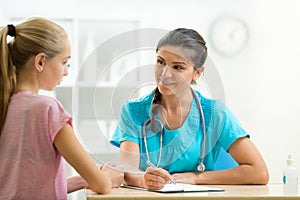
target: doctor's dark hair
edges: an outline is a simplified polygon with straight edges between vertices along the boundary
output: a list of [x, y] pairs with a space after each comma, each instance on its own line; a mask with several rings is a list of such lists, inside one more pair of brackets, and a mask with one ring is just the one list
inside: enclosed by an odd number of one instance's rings
[[169, 32], [161, 38], [157, 45], [156, 52], [163, 46], [168, 45], [181, 48], [183, 52], [187, 58], [188, 59], [193, 62], [196, 69], [202, 67], [204, 64], [206, 60], [207, 56], [207, 50], [206, 43], [201, 35], [196, 31], [192, 29], [180, 28], [174, 30]]
[[[17, 81], [17, 75], [24, 70], [24, 67], [30, 58], [40, 53], [45, 53], [48, 60], [54, 57], [64, 49], [62, 40], [68, 36], [64, 29], [52, 21], [42, 18], [30, 18], [25, 21], [15, 26], [10, 24], [6, 26], [0, 27], [0, 98], [0, 137], [3, 128], [11, 95], [14, 91]], [[12, 37], [8, 43], [7, 39], [8, 35]]]

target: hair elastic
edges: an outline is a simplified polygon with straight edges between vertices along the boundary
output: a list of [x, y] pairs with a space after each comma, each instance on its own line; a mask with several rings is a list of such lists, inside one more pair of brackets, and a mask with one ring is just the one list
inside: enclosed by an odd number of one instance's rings
[[11, 24], [9, 24], [8, 26], [7, 24], [8, 30], [7, 35], [12, 36], [10, 37], [15, 37], [16, 35], [16, 33], [15, 26]]

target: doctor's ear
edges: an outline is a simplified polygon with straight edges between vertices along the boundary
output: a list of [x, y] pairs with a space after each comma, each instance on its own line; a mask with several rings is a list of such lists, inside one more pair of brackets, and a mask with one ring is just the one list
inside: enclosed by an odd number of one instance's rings
[[202, 66], [198, 68], [195, 67], [194, 70], [194, 72], [192, 80], [192, 84], [195, 84], [196, 82], [202, 74], [204, 70], [204, 66]]

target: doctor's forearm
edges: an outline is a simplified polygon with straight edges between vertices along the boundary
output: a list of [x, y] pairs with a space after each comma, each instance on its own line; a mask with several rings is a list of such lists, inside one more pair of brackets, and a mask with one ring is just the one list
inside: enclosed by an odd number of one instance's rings
[[226, 170], [214, 171], [207, 171], [203, 173], [198, 174], [198, 183], [196, 184], [267, 184], [269, 180], [269, 175], [267, 170], [263, 169], [259, 169], [259, 170], [249, 165], [240, 165], [238, 167]]

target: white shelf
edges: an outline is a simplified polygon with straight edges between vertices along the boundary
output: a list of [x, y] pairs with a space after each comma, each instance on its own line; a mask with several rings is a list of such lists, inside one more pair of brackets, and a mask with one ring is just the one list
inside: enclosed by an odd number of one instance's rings
[[[76, 133], [80, 138], [83, 145], [91, 155], [105, 155], [118, 154], [117, 149], [108, 143], [109, 139], [114, 130], [113, 124], [117, 123], [119, 115], [119, 110], [123, 102], [128, 99], [130, 94], [133, 93], [138, 82], [139, 71], [137, 67], [139, 62], [139, 58], [138, 54], [132, 53], [126, 53], [127, 43], [114, 43], [113, 38], [124, 32], [134, 30], [138, 28], [138, 22], [134, 20], [112, 20], [90, 19], [52, 19], [67, 30], [71, 41], [72, 53], [70, 63], [69, 74], [55, 90], [54, 95], [61, 102], [65, 108], [73, 117], [73, 121], [76, 125]], [[136, 37], [132, 36], [127, 42], [130, 44], [138, 42]], [[95, 121], [101, 122], [101, 129]]]

